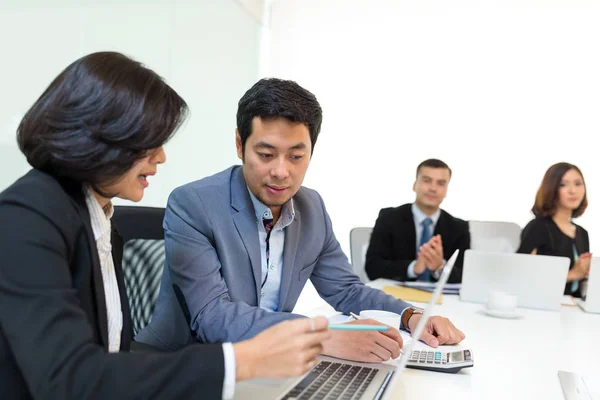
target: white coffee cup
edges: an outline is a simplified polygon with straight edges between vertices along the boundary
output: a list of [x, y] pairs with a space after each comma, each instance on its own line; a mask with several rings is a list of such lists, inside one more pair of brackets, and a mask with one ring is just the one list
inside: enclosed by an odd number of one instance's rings
[[516, 311], [518, 299], [516, 295], [501, 291], [490, 291], [488, 295], [487, 304], [487, 308], [491, 310], [506, 312], [512, 312]]
[[386, 325], [399, 329], [401, 321], [401, 316], [397, 313], [379, 310], [362, 310], [359, 315], [360, 319], [372, 319]]

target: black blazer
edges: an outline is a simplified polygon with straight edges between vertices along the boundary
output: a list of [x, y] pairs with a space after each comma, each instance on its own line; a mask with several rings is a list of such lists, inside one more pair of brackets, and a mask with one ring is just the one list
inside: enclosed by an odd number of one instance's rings
[[[382, 209], [375, 224], [366, 256], [365, 270], [370, 279], [385, 278], [403, 281], [409, 280], [406, 275], [410, 263], [416, 259], [417, 240], [413, 214], [411, 208], [412, 204], [406, 204], [399, 207]], [[464, 251], [470, 247], [470, 235], [468, 222], [454, 217], [442, 210], [434, 231], [434, 235], [441, 234], [444, 255], [444, 259], [448, 260], [457, 248], [461, 250], [448, 281], [452, 283], [459, 283], [462, 279], [462, 272]]]
[[[573, 250], [573, 245], [577, 249], [578, 255], [589, 251], [589, 239], [588, 232], [580, 226], [576, 225], [576, 231], [575, 238], [572, 238], [563, 233], [553, 220], [552, 217], [537, 217], [528, 223], [522, 231], [520, 247], [516, 252], [529, 254], [535, 249], [537, 249], [537, 255], [561, 256], [570, 258], [570, 265], [569, 269], [573, 268], [575, 260]], [[565, 286], [564, 294], [581, 297], [580, 288], [572, 292], [572, 282], [568, 282]]]
[[108, 353], [107, 313], [99, 259], [83, 191], [80, 184], [59, 180], [38, 170], [32, 170], [0, 195], [0, 371], [1, 399], [86, 399], [90, 398], [111, 399], [187, 398], [196, 397], [221, 399], [224, 374], [222, 345], [194, 345], [176, 353], [142, 352], [128, 352], [132, 336], [130, 317], [121, 268], [122, 242], [117, 232], [113, 231], [113, 254], [123, 313], [123, 327], [120, 353]]

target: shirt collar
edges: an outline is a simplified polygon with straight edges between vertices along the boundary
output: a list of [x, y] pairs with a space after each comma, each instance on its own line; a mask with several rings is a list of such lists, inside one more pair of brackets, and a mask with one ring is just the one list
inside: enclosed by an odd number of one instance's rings
[[111, 231], [111, 226], [110, 219], [115, 211], [111, 201], [105, 207], [101, 207], [90, 188], [86, 186], [84, 189], [86, 201], [86, 205], [89, 211], [92, 228], [94, 234], [94, 238], [96, 241], [103, 236]]
[[433, 222], [433, 226], [437, 225], [437, 221], [438, 221], [441, 214], [441, 211], [438, 207], [438, 209], [433, 215], [429, 216], [422, 211], [414, 202], [411, 207], [412, 212], [415, 222], [416, 225], [421, 225], [426, 218], [431, 218], [432, 222]]
[[[279, 227], [283, 228], [286, 227], [292, 223], [294, 219], [295, 215], [294, 201], [292, 197], [288, 202], [283, 205], [280, 217], [275, 227]], [[272, 219], [273, 217], [271, 210], [258, 199], [254, 195], [248, 187], [248, 191], [253, 204], [257, 221], [262, 224], [262, 219]]]

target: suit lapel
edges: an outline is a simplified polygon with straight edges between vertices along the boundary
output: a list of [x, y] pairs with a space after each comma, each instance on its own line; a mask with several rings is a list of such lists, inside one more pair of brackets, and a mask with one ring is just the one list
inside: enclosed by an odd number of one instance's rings
[[417, 244], [416, 229], [414, 219], [410, 205], [408, 205], [406, 211], [403, 215], [404, 223], [400, 224], [400, 227], [406, 227], [406, 229], [400, 234], [405, 237], [407, 246], [415, 252], [415, 258], [416, 256], [417, 248], [418, 242]]
[[283, 260], [283, 269], [281, 279], [279, 297], [278, 311], [282, 311], [284, 305], [286, 300], [292, 277], [294, 275], [295, 269], [296, 252], [299, 247], [299, 242], [301, 227], [301, 222], [300, 213], [296, 207], [294, 222], [285, 228], [285, 236]]
[[233, 170], [231, 180], [231, 206], [234, 211], [232, 217], [237, 230], [249, 256], [255, 282], [255, 286], [257, 305], [259, 304], [259, 299], [262, 269], [259, 238], [256, 218], [253, 205], [247, 188], [241, 167]]
[[440, 234], [442, 238], [448, 238], [450, 237], [449, 233], [448, 218], [446, 214], [441, 209], [440, 214], [440, 216], [434, 230], [433, 234], [435, 235]]
[[77, 205], [77, 209], [84, 223], [88, 241], [92, 266], [93, 282], [93, 287], [96, 303], [96, 307], [100, 338], [105, 349], [108, 349], [108, 325], [106, 303], [100, 262], [91, 224], [91, 219], [85, 201], [84, 195], [81, 189], [78, 194], [74, 197]]

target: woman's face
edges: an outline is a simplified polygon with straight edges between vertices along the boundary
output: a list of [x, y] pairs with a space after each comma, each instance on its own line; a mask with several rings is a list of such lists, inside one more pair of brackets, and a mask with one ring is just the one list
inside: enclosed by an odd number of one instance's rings
[[563, 176], [559, 185], [559, 202], [558, 207], [571, 210], [577, 209], [583, 200], [586, 191], [582, 175], [574, 169], [569, 169]]
[[166, 160], [166, 155], [162, 146], [161, 147], [148, 151], [147, 155], [143, 158], [135, 163], [131, 169], [127, 172], [115, 183], [105, 187], [101, 187], [106, 193], [116, 193], [115, 197], [136, 202], [140, 201], [143, 197], [145, 188], [149, 187], [149, 182], [147, 178], [156, 174], [158, 164], [163, 164]]

